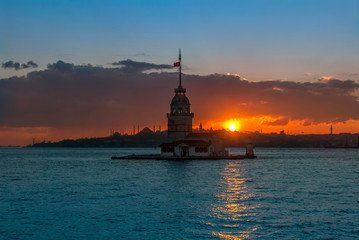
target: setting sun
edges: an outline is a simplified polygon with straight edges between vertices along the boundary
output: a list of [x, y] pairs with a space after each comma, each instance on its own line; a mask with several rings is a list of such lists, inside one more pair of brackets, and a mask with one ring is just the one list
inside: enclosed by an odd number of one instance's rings
[[237, 127], [236, 127], [235, 123], [231, 123], [229, 126], [229, 130], [233, 132], [234, 131], [235, 131]]
[[241, 124], [239, 120], [237, 119], [231, 119], [223, 123], [224, 128], [232, 132], [239, 131], [240, 127], [241, 129]]

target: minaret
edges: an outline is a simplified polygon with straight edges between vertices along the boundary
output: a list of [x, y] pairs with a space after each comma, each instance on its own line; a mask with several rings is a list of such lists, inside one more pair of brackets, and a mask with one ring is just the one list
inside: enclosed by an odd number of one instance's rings
[[331, 136], [333, 132], [333, 128], [331, 124], [330, 131]]
[[174, 67], [179, 67], [179, 86], [175, 90], [175, 95], [172, 100], [170, 106], [170, 113], [167, 114], [168, 122], [168, 131], [167, 136], [170, 141], [173, 141], [183, 139], [190, 133], [192, 132], [192, 119], [194, 116], [194, 114], [190, 112], [190, 103], [188, 99], [185, 94], [186, 89], [182, 87], [181, 76], [181, 48], [179, 51], [179, 62], [174, 63]]

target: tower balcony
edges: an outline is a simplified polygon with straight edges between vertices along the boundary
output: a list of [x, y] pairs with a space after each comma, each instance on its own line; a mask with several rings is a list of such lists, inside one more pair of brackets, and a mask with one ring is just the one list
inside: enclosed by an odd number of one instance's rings
[[187, 117], [189, 116], [193, 118], [194, 117], [194, 113], [192, 112], [190, 113], [176, 113], [178, 114], [174, 113], [167, 113], [167, 118], [172, 117]]

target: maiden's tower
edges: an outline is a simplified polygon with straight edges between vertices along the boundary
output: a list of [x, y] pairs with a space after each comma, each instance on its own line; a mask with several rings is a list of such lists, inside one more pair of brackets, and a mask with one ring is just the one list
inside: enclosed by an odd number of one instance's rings
[[190, 102], [186, 94], [186, 90], [182, 85], [181, 60], [181, 49], [179, 52], [179, 62], [174, 63], [174, 67], [179, 67], [179, 82], [178, 87], [174, 89], [175, 94], [170, 104], [170, 111], [167, 115], [168, 120], [167, 141], [161, 144], [161, 154], [149, 155], [131, 155], [123, 157], [112, 157], [112, 159], [235, 159], [254, 158], [253, 150], [253, 146], [251, 143], [247, 145], [246, 155], [229, 155], [219, 135], [214, 131], [192, 131], [192, 122], [194, 115], [190, 108]]
[[194, 114], [190, 110], [190, 104], [189, 100], [186, 95], [186, 89], [182, 87], [181, 80], [181, 51], [179, 54], [179, 62], [174, 63], [174, 66], [179, 66], [179, 83], [178, 87], [173, 91], [175, 91], [175, 95], [172, 100], [170, 106], [170, 113], [167, 114], [168, 122], [168, 129], [167, 136], [170, 141], [180, 140], [186, 138], [192, 131], [192, 121]]

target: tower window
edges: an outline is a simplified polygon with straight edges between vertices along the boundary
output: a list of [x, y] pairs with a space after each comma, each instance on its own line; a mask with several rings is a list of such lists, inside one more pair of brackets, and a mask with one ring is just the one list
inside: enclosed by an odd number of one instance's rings
[[182, 112], [182, 108], [180, 108], [182, 107], [178, 108], [178, 113], [181, 114]]

